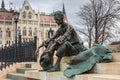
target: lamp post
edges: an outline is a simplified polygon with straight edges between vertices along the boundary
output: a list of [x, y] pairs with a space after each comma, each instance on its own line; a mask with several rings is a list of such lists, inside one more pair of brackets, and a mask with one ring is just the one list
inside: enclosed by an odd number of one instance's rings
[[15, 58], [16, 60], [17, 50], [17, 28], [18, 16], [18, 12], [15, 12], [14, 15], [15, 29]]

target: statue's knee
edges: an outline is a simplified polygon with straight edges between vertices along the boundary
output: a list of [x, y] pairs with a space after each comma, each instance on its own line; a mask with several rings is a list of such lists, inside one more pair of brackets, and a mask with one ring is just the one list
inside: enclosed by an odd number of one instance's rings
[[59, 57], [60, 57], [60, 54], [56, 53], [56, 56]]
[[56, 53], [56, 56], [59, 57], [63, 57], [63, 54], [60, 53]]

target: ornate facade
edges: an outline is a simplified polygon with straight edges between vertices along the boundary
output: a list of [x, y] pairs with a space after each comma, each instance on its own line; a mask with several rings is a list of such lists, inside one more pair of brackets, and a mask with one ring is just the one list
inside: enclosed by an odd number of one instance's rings
[[6, 10], [5, 8], [4, 1], [2, 0], [0, 11], [0, 45], [4, 45], [12, 42], [13, 40], [13, 30], [14, 32], [13, 27], [13, 12], [11, 11]]
[[[21, 9], [19, 11], [19, 18], [18, 22], [17, 31], [18, 32], [17, 35], [20, 34], [22, 35], [22, 41], [29, 41], [34, 39], [32, 38], [36, 35], [37, 36], [38, 44], [44, 40], [45, 40], [51, 36], [52, 35], [53, 35], [57, 28], [58, 28], [56, 22], [55, 24], [54, 18], [52, 14], [51, 15], [47, 15], [42, 13], [36, 13], [35, 10], [33, 10], [31, 6], [27, 0], [25, 0], [23, 4]], [[4, 0], [2, 0], [0, 11], [0, 45], [2, 45], [14, 43], [15, 39], [15, 27], [14, 18], [14, 14], [13, 12], [15, 11], [11, 10], [9, 11], [5, 9], [5, 7]], [[63, 10], [65, 14], [65, 10], [63, 5]], [[66, 16], [65, 19], [67, 20]]]

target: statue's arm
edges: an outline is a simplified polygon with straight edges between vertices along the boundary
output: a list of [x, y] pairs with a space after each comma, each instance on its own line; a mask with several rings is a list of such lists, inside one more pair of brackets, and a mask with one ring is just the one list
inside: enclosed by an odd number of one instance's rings
[[55, 41], [60, 44], [68, 39], [68, 38], [71, 34], [73, 30], [73, 28], [72, 28], [69, 26], [68, 25], [67, 31]]
[[44, 40], [40, 46], [39, 46], [35, 52], [35, 56], [38, 57], [39, 53], [39, 49], [47, 44], [46, 43]]

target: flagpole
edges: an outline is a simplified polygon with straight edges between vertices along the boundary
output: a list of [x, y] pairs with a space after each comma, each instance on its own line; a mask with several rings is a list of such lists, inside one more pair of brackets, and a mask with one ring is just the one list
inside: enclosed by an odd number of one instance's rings
[[11, 9], [10, 6], [10, 1], [9, 4], [9, 9]]
[[9, 1], [9, 7], [11, 10], [12, 7], [10, 6], [14, 4], [13, 3]]

